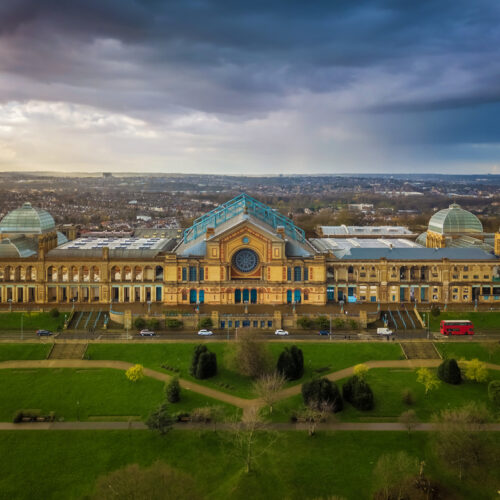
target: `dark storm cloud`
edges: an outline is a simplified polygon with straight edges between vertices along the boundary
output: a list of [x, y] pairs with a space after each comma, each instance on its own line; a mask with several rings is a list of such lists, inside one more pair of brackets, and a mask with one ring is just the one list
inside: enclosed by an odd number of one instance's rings
[[[313, 151], [323, 150], [325, 159], [338, 151], [330, 144], [373, 137], [378, 144], [428, 145], [433, 148], [440, 144], [499, 143], [500, 115], [489, 112], [500, 99], [500, 2], [495, 0], [345, 1], [232, 1], [86, 0], [1, 0], [0, 5], [0, 103], [37, 101], [71, 103], [137, 118], [161, 129], [190, 113], [206, 113], [236, 127], [223, 130], [223, 134], [235, 133], [234, 142], [240, 144], [248, 137], [243, 153], [256, 144], [263, 150], [279, 147], [267, 144], [256, 128], [241, 128], [253, 120], [268, 120], [278, 114], [277, 122], [267, 122], [270, 131], [282, 126]], [[198, 132], [201, 122], [192, 119], [189, 126]]]

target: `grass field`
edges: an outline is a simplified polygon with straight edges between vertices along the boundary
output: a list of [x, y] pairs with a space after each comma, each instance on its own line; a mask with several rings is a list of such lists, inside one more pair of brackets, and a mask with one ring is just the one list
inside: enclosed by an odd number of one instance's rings
[[[294, 343], [303, 350], [305, 369], [304, 377], [293, 385], [301, 382], [320, 372], [326, 373], [345, 368], [364, 361], [373, 360], [396, 359], [402, 358], [402, 353], [399, 345], [386, 343], [335, 343], [325, 340], [325, 342], [313, 343]], [[90, 359], [103, 360], [120, 360], [143, 364], [143, 365], [160, 371], [163, 364], [180, 369], [180, 377], [189, 380], [195, 380], [189, 373], [189, 368], [193, 351], [197, 343], [149, 344], [89, 344], [87, 354]], [[224, 343], [207, 343], [208, 348], [217, 354], [218, 368], [218, 375], [208, 380], [196, 380], [203, 384], [241, 397], [250, 398], [254, 397], [252, 380], [227, 368], [228, 344]], [[294, 345], [288, 342], [267, 344], [270, 351], [273, 365], [277, 362], [278, 357], [285, 346]]]
[[57, 318], [52, 317], [49, 313], [33, 312], [29, 313], [11, 312], [2, 312], [0, 315], [0, 330], [19, 331], [21, 330], [21, 314], [23, 317], [23, 327], [24, 331], [35, 331], [39, 329], [46, 329], [55, 332], [60, 328], [62, 329], [64, 322], [64, 314], [61, 313]]
[[[82, 499], [91, 494], [96, 478], [100, 475], [130, 463], [148, 465], [159, 459], [192, 475], [201, 492], [208, 500], [225, 499], [310, 499], [338, 495], [349, 500], [371, 499], [374, 467], [381, 454], [403, 450], [426, 463], [426, 471], [430, 476], [437, 477], [454, 492], [453, 498], [481, 500], [494, 497], [498, 484], [494, 481], [500, 474], [497, 464], [460, 482], [443, 469], [434, 457], [427, 433], [414, 433], [410, 438], [403, 432], [349, 432], [321, 433], [310, 439], [305, 432], [282, 432], [268, 452], [260, 457], [253, 472], [247, 475], [242, 470], [242, 463], [235, 453], [233, 444], [225, 433], [174, 431], [163, 437], [146, 431], [30, 431], [26, 432], [1, 432], [0, 453], [3, 457], [0, 484], [2, 498], [58, 500]], [[491, 439], [500, 445], [500, 433], [491, 434]], [[268, 442], [269, 435], [260, 435], [261, 442]]]
[[491, 346], [491, 342], [486, 343], [468, 342], [464, 343], [452, 342], [450, 343], [446, 342], [436, 342], [435, 345], [438, 350], [443, 357], [443, 358], [468, 359], [472, 359], [476, 358], [483, 361], [494, 363], [500, 365], [500, 344], [497, 342], [492, 344], [497, 346], [495, 350], [491, 353], [487, 350], [486, 345]]
[[32, 360], [45, 359], [50, 351], [52, 344], [50, 343], [0, 343], [0, 361], [15, 360]]
[[500, 330], [500, 312], [441, 312], [439, 316], [435, 317], [430, 313], [430, 329], [433, 331], [439, 331], [441, 320], [470, 320], [474, 325], [475, 331], [490, 330]]
[[[135, 383], [128, 381], [123, 371], [111, 369], [12, 369], [0, 371], [0, 421], [11, 421], [15, 412], [20, 409], [40, 409], [44, 413], [55, 411], [57, 417], [66, 420], [125, 420], [129, 417], [136, 419], [143, 419], [164, 400], [164, 384], [160, 381], [147, 377]], [[170, 406], [173, 412], [188, 411], [201, 406], [216, 404], [223, 407], [228, 416], [240, 411], [236, 408], [187, 390], [182, 390], [180, 402]]]
[[[391, 421], [397, 421], [402, 412], [408, 409], [414, 409], [420, 421], [429, 421], [434, 413], [442, 409], [457, 407], [469, 402], [484, 403], [494, 414], [495, 410], [491, 405], [487, 395], [487, 383], [480, 384], [469, 382], [465, 382], [457, 386], [452, 385], [441, 382], [440, 386], [426, 395], [423, 385], [416, 382], [417, 376], [416, 371], [405, 369], [388, 369], [379, 368], [369, 370], [367, 380], [373, 390], [375, 402], [374, 410], [362, 412], [357, 410], [349, 404], [344, 402], [344, 410], [337, 414], [337, 418], [342, 421], [376, 422]], [[289, 422], [292, 411], [297, 410], [303, 407], [303, 398], [300, 394], [281, 401], [277, 403], [271, 416], [265, 409], [263, 414], [274, 422]], [[409, 407], [402, 402], [401, 395], [402, 391], [407, 388], [411, 389], [415, 397], [415, 403]], [[492, 371], [490, 375], [491, 379], [500, 377], [500, 371]], [[340, 390], [346, 379], [336, 382]]]

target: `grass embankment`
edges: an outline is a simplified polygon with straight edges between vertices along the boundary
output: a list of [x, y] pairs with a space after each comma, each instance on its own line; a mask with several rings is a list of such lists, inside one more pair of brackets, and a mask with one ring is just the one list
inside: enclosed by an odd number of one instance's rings
[[444, 312], [442, 311], [438, 317], [435, 317], [430, 313], [430, 329], [433, 331], [439, 331], [440, 327], [440, 322], [443, 320], [470, 320], [474, 325], [475, 332], [486, 330], [500, 330], [500, 312]]
[[[136, 363], [158, 370], [162, 370], [161, 366], [164, 365], [181, 370], [177, 373], [182, 378], [200, 383], [231, 394], [246, 398], [255, 398], [252, 379], [241, 375], [228, 367], [228, 358], [231, 344], [221, 343], [207, 343], [207, 347], [217, 354], [218, 373], [215, 377], [205, 380], [194, 379], [189, 373], [189, 369], [194, 348], [198, 343], [175, 343], [169, 344], [89, 344], [87, 354], [90, 359], [103, 360], [121, 360]], [[334, 343], [326, 340], [316, 343], [298, 343], [283, 342], [267, 344], [274, 365], [285, 346], [296, 345], [303, 350], [305, 370], [303, 378], [289, 385], [299, 384], [320, 373], [327, 373], [342, 369], [369, 360], [402, 359], [402, 353], [399, 344], [371, 343]], [[175, 372], [167, 370], [171, 374]]]
[[[472, 359], [476, 358], [482, 361], [489, 362], [500, 365], [500, 345], [498, 341], [494, 342], [486, 342], [482, 343], [472, 342], [451, 342], [446, 341], [442, 342], [436, 342], [435, 345], [443, 358], [453, 358], [458, 360], [462, 358], [467, 359]], [[490, 349], [494, 348], [490, 353]]]
[[17, 331], [21, 331], [21, 316], [22, 314], [23, 328], [24, 331], [35, 331], [39, 329], [46, 329], [55, 332], [62, 328], [64, 324], [64, 314], [60, 313], [59, 316], [54, 318], [50, 313], [36, 312], [23, 313], [17, 312], [0, 312], [0, 330]]
[[[372, 499], [374, 477], [373, 470], [380, 455], [403, 450], [426, 463], [425, 473], [439, 479], [453, 492], [453, 498], [472, 498], [480, 500], [494, 497], [499, 484], [494, 479], [500, 476], [498, 465], [471, 474], [461, 482], [442, 468], [435, 458], [426, 433], [414, 433], [410, 438], [403, 432], [322, 432], [310, 439], [305, 432], [283, 432], [268, 452], [260, 457], [252, 474], [244, 474], [242, 461], [234, 454], [234, 446], [225, 433], [173, 431], [164, 437], [147, 431], [18, 431], [0, 433], [0, 455], [8, 458], [3, 461], [0, 479], [0, 490], [5, 498], [28, 499], [35, 498], [72, 500], [84, 498], [91, 493], [97, 476], [132, 463], [137, 463], [146, 466], [159, 459], [191, 475], [205, 498], [238, 500], [251, 498], [282, 499], [324, 498], [335, 495], [351, 500]], [[490, 438], [500, 445], [500, 433], [492, 433]], [[269, 435], [260, 435], [261, 442], [268, 442]]]
[[[11, 421], [15, 412], [20, 409], [40, 409], [44, 415], [54, 410], [57, 417], [66, 420], [126, 420], [130, 417], [136, 420], [143, 419], [165, 399], [163, 382], [147, 377], [135, 383], [127, 380], [123, 371], [111, 369], [44, 369], [12, 369], [0, 370], [0, 421]], [[228, 416], [240, 411], [236, 408], [188, 390], [181, 390], [181, 402], [171, 405], [172, 412], [189, 411], [195, 408], [208, 405], [220, 405]]]
[[[344, 401], [344, 409], [336, 415], [339, 420], [350, 422], [392, 422], [397, 421], [402, 412], [412, 408], [416, 413], [419, 420], [425, 422], [430, 421], [433, 414], [444, 409], [459, 407], [469, 402], [482, 403], [495, 414], [496, 410], [490, 403], [487, 393], [488, 382], [483, 383], [465, 382], [459, 385], [452, 385], [441, 382], [438, 388], [430, 391], [426, 396], [424, 386], [417, 382], [417, 374], [415, 370], [401, 369], [375, 368], [368, 371], [367, 380], [373, 390], [375, 405], [372, 411], [359, 411]], [[276, 404], [271, 415], [264, 409], [265, 418], [278, 422], [288, 422], [293, 411], [300, 410], [304, 406], [301, 394], [294, 396], [281, 401]], [[414, 404], [410, 405], [403, 404], [402, 393], [404, 389], [410, 389], [415, 399]], [[500, 371], [490, 371], [490, 379], [500, 378]], [[340, 390], [347, 378], [336, 382]]]
[[36, 360], [45, 359], [50, 351], [52, 344], [48, 343], [0, 343], [0, 361], [17, 360]]

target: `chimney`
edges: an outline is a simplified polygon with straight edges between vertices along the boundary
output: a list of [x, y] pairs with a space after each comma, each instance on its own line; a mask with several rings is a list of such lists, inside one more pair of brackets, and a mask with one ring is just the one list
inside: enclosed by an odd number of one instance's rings
[[215, 229], [216, 228], [208, 226], [206, 230], [206, 237], [207, 239], [213, 236], [214, 236], [215, 232]]
[[277, 233], [283, 240], [285, 237], [285, 230], [284, 226], [277, 226]]
[[102, 250], [102, 256], [103, 260], [109, 260], [109, 247], [103, 247]]

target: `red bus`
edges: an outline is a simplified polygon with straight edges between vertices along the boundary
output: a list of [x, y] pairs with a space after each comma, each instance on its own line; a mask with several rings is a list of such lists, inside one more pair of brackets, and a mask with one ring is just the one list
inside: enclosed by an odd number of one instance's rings
[[440, 333], [444, 335], [474, 335], [474, 327], [471, 321], [467, 320], [442, 320], [440, 326]]

